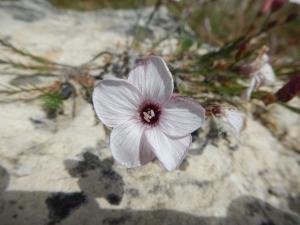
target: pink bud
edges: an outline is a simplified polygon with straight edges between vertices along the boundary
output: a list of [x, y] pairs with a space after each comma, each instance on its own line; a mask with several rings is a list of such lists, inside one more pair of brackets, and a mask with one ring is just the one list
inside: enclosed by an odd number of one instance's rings
[[261, 9], [261, 11], [264, 13], [268, 13], [271, 9], [271, 12], [274, 12], [278, 10], [284, 5], [287, 0], [265, 0], [265, 1]]

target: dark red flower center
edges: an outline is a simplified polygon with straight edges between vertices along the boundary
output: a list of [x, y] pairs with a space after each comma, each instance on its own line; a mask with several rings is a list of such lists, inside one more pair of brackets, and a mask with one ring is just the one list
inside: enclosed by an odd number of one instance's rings
[[219, 116], [220, 115], [222, 111], [221, 112], [221, 107], [219, 106], [213, 106], [211, 110], [212, 114], [216, 115], [214, 116]]
[[161, 108], [158, 104], [150, 102], [146, 102], [141, 106], [140, 111], [140, 116], [141, 120], [144, 124], [153, 125], [157, 124], [159, 120], [159, 118], [161, 114]]

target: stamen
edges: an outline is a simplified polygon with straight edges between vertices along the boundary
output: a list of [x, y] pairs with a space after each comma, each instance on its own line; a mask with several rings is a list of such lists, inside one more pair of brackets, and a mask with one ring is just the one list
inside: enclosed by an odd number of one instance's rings
[[149, 124], [151, 122], [149, 118], [145, 117], [144, 118]]
[[144, 119], [148, 122], [150, 122], [151, 117], [152, 118], [148, 113], [144, 112], [143, 111]]
[[160, 106], [157, 104], [149, 102], [147, 102], [143, 104], [140, 109], [140, 116], [142, 121], [147, 124], [152, 125], [156, 125], [159, 120], [159, 119], [161, 112]]
[[144, 118], [148, 118], [149, 116], [149, 114], [145, 112], [143, 112]]
[[156, 116], [155, 115], [154, 111], [152, 110], [150, 111], [151, 115], [150, 113], [151, 117], [152, 117]]

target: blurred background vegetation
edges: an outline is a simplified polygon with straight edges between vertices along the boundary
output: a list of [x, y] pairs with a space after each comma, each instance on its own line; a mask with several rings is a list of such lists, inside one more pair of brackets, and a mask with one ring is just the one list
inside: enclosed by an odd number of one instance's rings
[[[268, 19], [269, 23], [279, 22], [278, 20], [287, 15], [296, 14], [300, 11], [296, 4], [287, 4], [280, 10], [271, 16], [262, 14], [258, 15], [263, 3], [263, 0], [208, 0], [204, 1], [194, 0], [164, 0], [159, 3], [167, 7], [173, 17], [183, 20], [182, 23], [187, 23], [196, 34], [197, 41], [220, 46], [241, 36], [246, 32], [250, 32], [254, 29], [260, 26]], [[281, 54], [300, 57], [300, 43], [298, 40], [300, 35], [299, 20], [294, 20], [289, 23], [278, 27], [263, 37], [263, 43], [270, 45], [271, 53]], [[156, 4], [157, 0], [67, 0], [49, 0], [55, 7], [63, 9], [84, 11], [104, 9], [135, 9], [147, 6], [152, 6]]]
[[[175, 78], [177, 90], [181, 94], [196, 97], [201, 93], [211, 94], [214, 102], [217, 96], [221, 102], [232, 102], [232, 97], [239, 97], [247, 86], [246, 82], [249, 76], [240, 72], [256, 60], [265, 48], [270, 58], [270, 62], [278, 78], [286, 82], [292, 77], [300, 72], [300, 44], [299, 40], [300, 34], [300, 19], [299, 15], [300, 5], [287, 2], [281, 8], [267, 12], [262, 12], [262, 7], [265, 1], [258, 0], [139, 0], [49, 0], [53, 6], [62, 10], [92, 11], [102, 9], [142, 9], [147, 6], [152, 6], [152, 12], [146, 20], [145, 25], [136, 25], [132, 44], [121, 53], [109, 52], [99, 53], [99, 57], [104, 55], [112, 57], [105, 65], [97, 66], [103, 70], [102, 74], [113, 72], [116, 76], [128, 74], [130, 58], [142, 57], [146, 54], [161, 54], [161, 49], [156, 48], [164, 39], [158, 40], [151, 40], [153, 43], [152, 47], [146, 50], [142, 49], [149, 30], [149, 25], [155, 14], [162, 6], [167, 8], [175, 27], [166, 39], [177, 39], [176, 51], [171, 54], [164, 56], [170, 64], [172, 72]], [[28, 56], [38, 64], [33, 69], [44, 70], [48, 72], [56, 69], [65, 71], [66, 69], [70, 70], [70, 66], [57, 64], [35, 56], [2, 42], [1, 44], [24, 56]], [[72, 76], [85, 90], [87, 96], [83, 97], [90, 102], [90, 95], [93, 88], [95, 77], [86, 77], [87, 81]], [[51, 109], [61, 107], [62, 98], [51, 94], [44, 97], [44, 107]], [[256, 90], [252, 97], [260, 100], [271, 94], [271, 90]], [[71, 70], [86, 74], [91, 69], [87, 63]], [[21, 65], [11, 62], [6, 62], [16, 67], [28, 69], [28, 65]], [[116, 63], [112, 63], [113, 58], [117, 59]], [[122, 68], [116, 71], [112, 68]]]

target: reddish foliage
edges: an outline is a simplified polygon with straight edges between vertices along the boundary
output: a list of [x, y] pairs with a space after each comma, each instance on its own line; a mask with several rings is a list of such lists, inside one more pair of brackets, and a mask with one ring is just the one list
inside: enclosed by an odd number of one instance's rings
[[292, 78], [280, 89], [275, 93], [277, 100], [281, 101], [282, 102], [287, 102], [297, 95], [300, 91], [300, 73]]
[[93, 88], [95, 83], [95, 78], [91, 76], [75, 76], [74, 79], [76, 81], [85, 88]]

